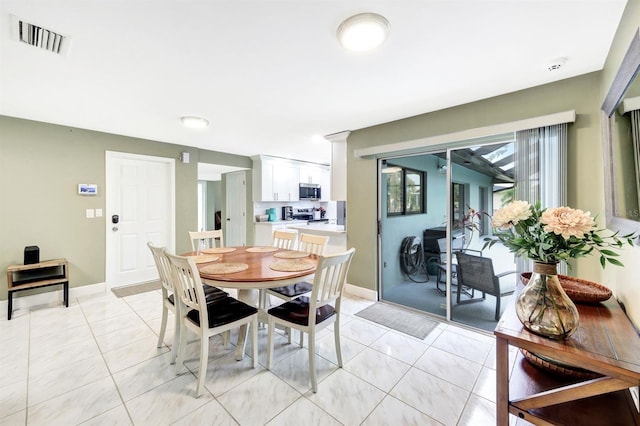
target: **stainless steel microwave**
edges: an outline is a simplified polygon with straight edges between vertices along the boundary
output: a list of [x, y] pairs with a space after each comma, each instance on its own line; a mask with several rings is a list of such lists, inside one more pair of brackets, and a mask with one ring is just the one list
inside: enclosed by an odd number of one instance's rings
[[319, 184], [303, 183], [299, 183], [299, 200], [321, 200], [321, 188]]

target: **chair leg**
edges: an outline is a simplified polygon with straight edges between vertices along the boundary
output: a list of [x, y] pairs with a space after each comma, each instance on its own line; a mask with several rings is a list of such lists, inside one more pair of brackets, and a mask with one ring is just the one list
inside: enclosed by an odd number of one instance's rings
[[171, 364], [175, 364], [177, 357], [178, 353], [178, 349], [180, 345], [180, 337], [182, 333], [181, 328], [180, 316], [176, 313], [174, 315], [175, 320], [174, 323], [174, 339], [172, 347], [172, 353]]
[[200, 344], [201, 344], [200, 353], [200, 363], [197, 383], [196, 394], [196, 398], [200, 397], [203, 390], [207, 372], [208, 356], [209, 342], [209, 338], [201, 335], [201, 339]]
[[339, 368], [343, 366], [342, 354], [341, 350], [340, 331], [340, 326], [339, 315], [334, 324], [334, 338], [335, 340], [336, 354]]
[[275, 322], [271, 316], [270, 316], [268, 320], [268, 328], [267, 351], [267, 356], [266, 369], [270, 371], [272, 360], [272, 356], [274, 348], [273, 335], [274, 334]]
[[304, 337], [304, 333], [301, 331], [299, 331], [300, 335], [300, 339], [299, 343], [301, 348], [303, 347]]
[[291, 344], [292, 342], [292, 329], [290, 328], [285, 328], [285, 332], [288, 336], [288, 343]]
[[500, 313], [501, 297], [499, 293], [496, 297], [496, 303], [495, 320], [498, 321], [499, 321], [500, 317]]
[[180, 323], [181, 330], [179, 338], [177, 358], [175, 364], [175, 372], [177, 376], [182, 372], [184, 366], [185, 348], [186, 347], [187, 331], [182, 322], [182, 319], [179, 319]]
[[258, 321], [256, 315], [252, 320], [250, 328], [251, 328], [252, 352], [252, 368], [256, 368], [257, 364], [258, 354]]
[[224, 347], [228, 347], [228, 346], [230, 342], [230, 331], [228, 330], [222, 334], [223, 344]]
[[168, 308], [165, 306], [163, 301], [162, 318], [161, 325], [158, 337], [157, 347], [160, 348], [165, 343], [163, 342], [166, 330], [168, 315]]
[[309, 368], [312, 390], [315, 393], [317, 393], [317, 377], [315, 359], [315, 333], [313, 329], [310, 329], [309, 332], [308, 346], [309, 350]]

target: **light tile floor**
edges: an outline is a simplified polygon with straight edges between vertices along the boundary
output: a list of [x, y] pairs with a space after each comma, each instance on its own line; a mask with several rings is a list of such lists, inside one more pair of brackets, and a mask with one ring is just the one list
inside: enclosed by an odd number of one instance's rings
[[205, 394], [194, 399], [198, 361], [199, 342], [188, 344], [187, 369], [177, 377], [170, 362], [170, 348], [173, 341], [173, 319], [171, 315], [164, 346], [156, 348], [161, 315], [161, 292], [154, 291], [118, 299], [112, 293], [72, 300], [69, 307], [43, 306], [14, 311], [12, 321], [0, 320], [0, 425], [262, 425], [495, 425], [495, 346], [493, 336], [442, 323], [424, 339], [420, 340], [357, 317], [355, 313], [374, 302], [345, 295], [341, 328], [344, 368], [337, 368], [332, 330], [323, 330], [317, 340], [319, 389], [316, 395], [310, 390], [307, 349], [288, 343], [284, 335], [277, 334], [273, 370], [266, 370], [266, 329], [261, 329], [259, 335], [259, 366], [252, 370], [249, 355], [239, 362], [234, 360], [233, 345], [225, 348], [219, 336], [211, 338]]

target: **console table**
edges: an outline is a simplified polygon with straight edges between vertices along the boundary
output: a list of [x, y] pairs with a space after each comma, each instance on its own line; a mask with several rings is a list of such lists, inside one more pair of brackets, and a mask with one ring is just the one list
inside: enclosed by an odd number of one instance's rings
[[63, 285], [64, 306], [68, 307], [68, 286], [69, 282], [68, 267], [68, 263], [66, 259], [62, 258], [32, 264], [22, 265], [12, 265], [7, 268], [8, 300], [8, 320], [11, 320], [13, 304], [12, 299], [15, 292], [36, 288], [57, 285]]
[[[611, 299], [601, 304], [577, 304], [580, 317], [580, 327], [569, 339], [560, 341], [548, 339], [529, 332], [522, 325], [515, 314], [515, 303], [509, 306], [498, 323], [494, 333], [496, 337], [497, 425], [509, 426], [509, 413], [534, 424], [543, 425], [557, 424], [594, 425], [640, 425], [640, 416], [628, 388], [640, 385], [640, 337], [616, 300]], [[567, 365], [576, 366], [602, 375], [594, 379], [577, 379], [539, 370], [528, 362], [518, 350], [511, 376], [509, 376], [509, 345], [561, 362]]]

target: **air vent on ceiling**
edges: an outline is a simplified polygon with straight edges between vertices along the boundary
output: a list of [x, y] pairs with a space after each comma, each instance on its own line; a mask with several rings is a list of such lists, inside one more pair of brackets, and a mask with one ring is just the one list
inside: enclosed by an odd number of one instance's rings
[[17, 17], [12, 16], [12, 21], [11, 30], [13, 39], [27, 44], [32, 46], [37, 47], [56, 54], [65, 54], [68, 49], [70, 38], [57, 32], [51, 30], [34, 24], [29, 23]]

